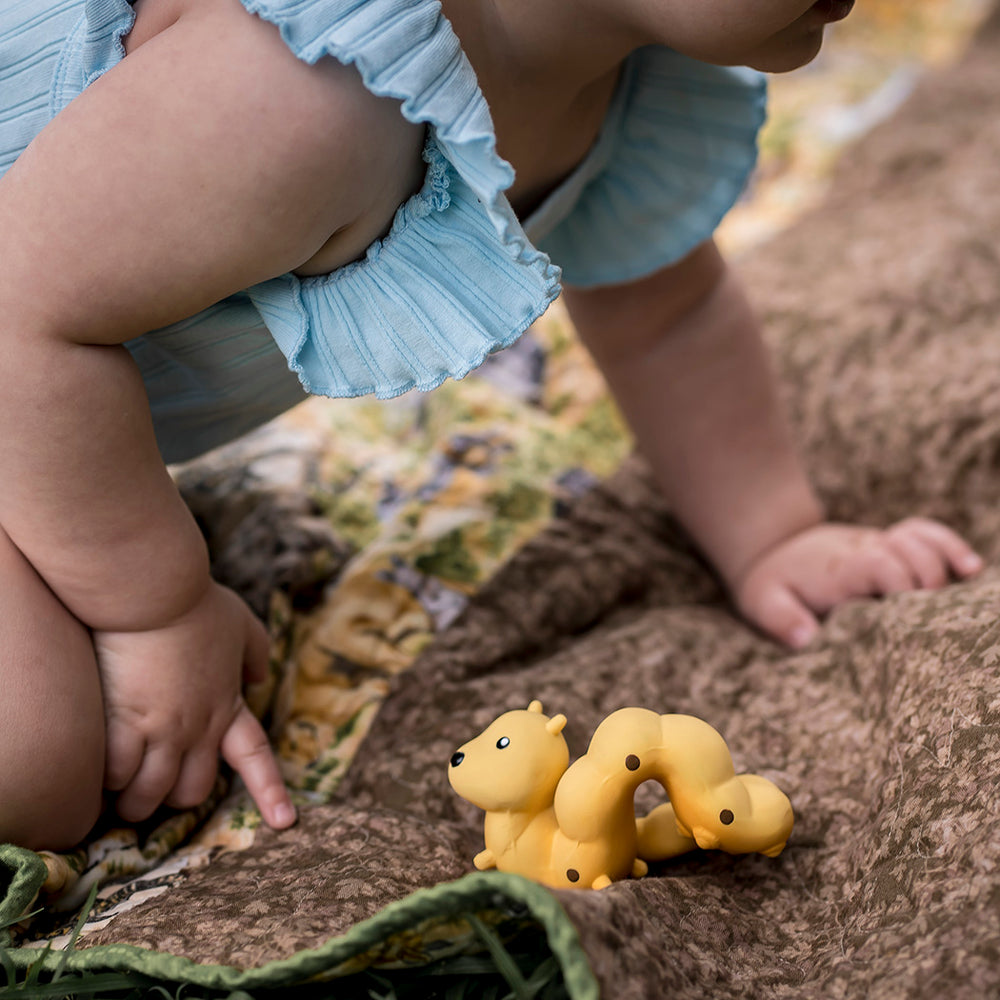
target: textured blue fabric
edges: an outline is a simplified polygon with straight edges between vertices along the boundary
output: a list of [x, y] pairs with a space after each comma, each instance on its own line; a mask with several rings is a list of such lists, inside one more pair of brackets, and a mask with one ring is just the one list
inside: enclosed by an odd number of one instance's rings
[[309, 392], [338, 396], [372, 393], [386, 398], [413, 388], [429, 390], [448, 377], [461, 377], [480, 364], [490, 352], [511, 344], [559, 294], [559, 270], [528, 241], [503, 192], [513, 181], [513, 169], [497, 155], [490, 114], [472, 68], [438, 3], [426, 0], [241, 0], [246, 9], [277, 25], [295, 55], [311, 64], [326, 54], [357, 68], [367, 88], [377, 95], [399, 99], [406, 119], [430, 125], [425, 157], [429, 167], [423, 189], [398, 212], [388, 235], [370, 248], [365, 258], [328, 276], [299, 281], [289, 274], [250, 290], [250, 295], [290, 363]]
[[[763, 117], [763, 85], [756, 73], [705, 66], [663, 49], [642, 49], [628, 60], [599, 140], [581, 165], [522, 226], [504, 196], [514, 172], [496, 153], [492, 120], [474, 73], [437, 0], [241, 0], [247, 10], [275, 24], [294, 54], [310, 63], [328, 55], [356, 67], [372, 93], [398, 99], [408, 120], [428, 123], [427, 174], [422, 189], [399, 209], [389, 232], [358, 261], [326, 276], [304, 279], [286, 274], [234, 296], [183, 322], [128, 344], [143, 374], [161, 447], [167, 461], [182, 460], [239, 435], [301, 400], [304, 390], [340, 397], [371, 393], [385, 397], [462, 376], [518, 337], [559, 293], [560, 265], [574, 284], [598, 284], [632, 279], [671, 263], [708, 237], [741, 190], [755, 160], [755, 133]], [[48, 120], [123, 56], [121, 39], [134, 21], [128, 0], [4, 0], [0, 8], [0, 174], [7, 169]]]
[[627, 62], [597, 143], [575, 173], [548, 198], [524, 224], [527, 235], [561, 267], [564, 282], [584, 286], [619, 283], [639, 278], [678, 260], [710, 236], [743, 191], [756, 160], [756, 136], [766, 117], [766, 78], [751, 69], [711, 66], [658, 46], [636, 51]]

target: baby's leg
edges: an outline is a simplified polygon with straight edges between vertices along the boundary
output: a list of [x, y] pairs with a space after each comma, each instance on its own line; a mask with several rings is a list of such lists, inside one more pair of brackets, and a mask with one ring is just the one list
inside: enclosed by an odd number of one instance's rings
[[25, 847], [57, 849], [71, 847], [89, 831], [99, 814], [104, 763], [104, 723], [100, 684], [89, 632], [64, 608], [5, 534], [0, 529], [0, 763], [0, 842], [13, 842]]
[[[293, 269], [309, 272], [353, 259], [387, 228], [396, 209], [418, 180], [423, 129], [404, 121], [395, 103], [377, 100], [365, 90], [356, 71], [327, 59], [311, 67], [294, 58], [275, 28], [250, 15], [237, 0], [150, 0], [137, 5], [136, 33], [124, 58], [56, 116], [0, 180], [0, 525], [61, 603], [92, 630], [101, 673], [106, 723], [108, 782], [123, 816], [142, 820], [161, 802], [184, 806], [205, 797], [219, 751], [241, 775], [272, 826], [287, 826], [290, 803], [265, 737], [240, 698], [240, 672], [259, 666], [262, 631], [229, 593], [209, 583], [205, 545], [160, 460], [139, 372], [121, 343], [187, 316], [241, 289]], [[35, 732], [51, 699], [72, 709], [73, 719], [59, 719], [60, 756], [72, 759], [100, 708], [92, 690], [89, 701], [73, 686], [94, 682], [93, 662], [77, 626], [37, 607], [39, 595], [5, 641], [20, 649], [0, 677], [0, 698], [31, 681], [30, 712], [8, 704], [0, 713], [7, 754], [15, 753], [21, 776], [0, 787], [0, 797], [46, 798], [53, 823], [71, 814], [62, 789], [46, 788], [54, 769], [34, 756], [49, 743]], [[80, 764], [82, 818], [58, 833], [64, 842], [85, 831], [94, 798], [90, 764]], [[0, 832], [33, 843], [41, 833], [37, 826]], [[7, 596], [0, 598], [0, 617], [12, 618]], [[4, 596], [21, 589], [0, 576]]]

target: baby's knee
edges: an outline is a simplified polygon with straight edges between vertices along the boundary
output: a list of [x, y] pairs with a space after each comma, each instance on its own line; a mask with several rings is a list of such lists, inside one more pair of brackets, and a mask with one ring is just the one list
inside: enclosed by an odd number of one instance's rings
[[77, 845], [94, 826], [101, 811], [104, 759], [103, 718], [98, 714], [97, 719], [84, 717], [43, 720], [28, 733], [20, 726], [3, 725], [0, 748], [0, 842], [8, 842], [32, 849], [65, 850]]
[[22, 648], [15, 667], [9, 659], [3, 666], [5, 696], [0, 707], [0, 842], [10, 842], [32, 849], [69, 849], [83, 839], [95, 823], [101, 810], [105, 749], [104, 716], [100, 683], [90, 637], [74, 619], [50, 621], [52, 643], [37, 636], [30, 658]]
[[0, 842], [12, 842], [29, 848], [69, 848], [85, 836], [97, 819], [100, 810], [104, 763], [104, 716], [100, 681], [90, 633], [62, 606], [0, 528], [0, 693]]

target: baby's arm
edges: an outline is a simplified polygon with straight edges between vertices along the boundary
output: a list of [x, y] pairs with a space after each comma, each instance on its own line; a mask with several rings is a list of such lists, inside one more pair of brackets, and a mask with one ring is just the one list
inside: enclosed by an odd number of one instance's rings
[[[363, 146], [342, 140], [373, 124], [362, 87], [342, 87], [345, 70], [335, 64], [309, 67], [293, 58], [274, 30], [229, 0], [174, 4], [182, 14], [93, 84], [41, 133], [0, 182], [0, 468], [0, 524], [63, 605], [92, 630], [101, 671], [107, 722], [107, 780], [126, 819], [143, 819], [162, 801], [184, 806], [203, 798], [213, 782], [219, 748], [244, 779], [270, 825], [287, 826], [294, 814], [266, 739], [240, 697], [241, 674], [259, 672], [266, 640], [261, 627], [234, 595], [210, 581], [203, 540], [160, 460], [141, 379], [122, 342], [189, 315], [229, 294], [303, 264], [364, 209], [366, 185], [382, 176]], [[419, 163], [419, 136], [411, 151]]]
[[759, 627], [795, 647], [807, 643], [817, 628], [816, 618], [850, 597], [942, 586], [952, 573], [961, 577], [977, 572], [982, 563], [965, 542], [943, 525], [924, 519], [909, 519], [884, 531], [827, 523], [820, 505], [803, 472], [778, 404], [775, 384], [755, 320], [738, 283], [712, 243], [706, 243], [674, 267], [628, 285], [566, 290], [567, 303], [577, 328], [602, 369], [670, 505], [717, 568], [744, 614]]

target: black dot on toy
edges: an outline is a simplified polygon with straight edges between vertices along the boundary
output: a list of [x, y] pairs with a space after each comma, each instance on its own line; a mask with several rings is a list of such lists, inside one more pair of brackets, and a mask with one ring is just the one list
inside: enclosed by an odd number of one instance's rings
[[503, 749], [510, 745], [510, 739], [507, 737], [501, 737], [496, 744], [497, 749]]
[[566, 876], [569, 882], [574, 883], [578, 882], [580, 878], [579, 872], [575, 869], [569, 868], [566, 873]]
[[733, 823], [735, 818], [734, 813], [728, 809], [723, 809], [719, 815], [719, 819], [722, 824], [727, 826]]
[[460, 765], [463, 761], [465, 756], [463, 752], [456, 751], [450, 758], [450, 763], [452, 767], [456, 767]]
[[625, 758], [625, 766], [630, 771], [636, 771], [640, 766], [640, 758], [632, 753]]

